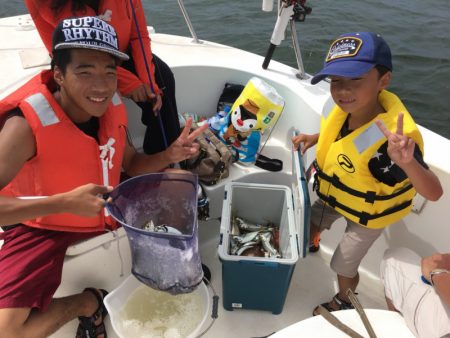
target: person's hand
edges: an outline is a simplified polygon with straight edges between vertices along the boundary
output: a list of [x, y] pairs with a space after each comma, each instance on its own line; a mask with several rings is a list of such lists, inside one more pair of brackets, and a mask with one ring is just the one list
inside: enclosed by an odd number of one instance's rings
[[385, 136], [387, 138], [388, 142], [387, 152], [392, 161], [393, 161], [399, 166], [405, 165], [410, 163], [414, 158], [414, 152], [415, 144], [414, 140], [404, 135], [403, 134], [403, 113], [399, 113], [397, 121], [397, 128], [396, 133], [392, 133], [389, 131], [381, 120], [376, 120], [375, 123]]
[[190, 134], [190, 129], [192, 125], [192, 118], [188, 118], [185, 126], [182, 132], [178, 138], [166, 149], [166, 155], [171, 163], [176, 163], [192, 157], [198, 154], [199, 150], [199, 144], [195, 140], [204, 130], [208, 128], [208, 124], [204, 124], [195, 130]]
[[157, 116], [158, 112], [161, 108], [162, 104], [162, 96], [156, 93], [155, 98], [153, 101], [153, 111], [155, 116]]
[[306, 150], [310, 148], [316, 144], [318, 139], [318, 134], [311, 135], [305, 134], [299, 134], [299, 135], [292, 137], [292, 141], [294, 149], [295, 151], [299, 148], [301, 143], [303, 143], [303, 145], [301, 148], [301, 152], [303, 155], [306, 151]]
[[103, 195], [112, 191], [113, 187], [93, 184], [94, 183], [90, 183], [76, 188], [68, 192], [61, 194], [63, 201], [64, 211], [81, 216], [88, 217], [93, 217], [99, 214], [106, 204], [106, 202]]
[[157, 113], [160, 109], [162, 105], [162, 99], [161, 95], [153, 93], [150, 88], [147, 84], [142, 84], [142, 85], [138, 87], [129, 93], [127, 97], [131, 99], [135, 102], [152, 102], [153, 104], [153, 111], [155, 115], [155, 117]]
[[430, 282], [430, 274], [432, 270], [440, 268], [450, 270], [450, 254], [444, 254], [436, 253], [432, 255], [424, 258], [423, 257], [421, 264], [422, 275]]

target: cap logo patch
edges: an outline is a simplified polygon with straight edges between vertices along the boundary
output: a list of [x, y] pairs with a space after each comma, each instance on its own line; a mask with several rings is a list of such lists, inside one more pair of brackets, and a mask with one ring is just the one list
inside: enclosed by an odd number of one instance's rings
[[62, 31], [64, 35], [64, 42], [60, 40], [60, 43], [68, 43], [75, 42], [86, 44], [92, 44], [105, 43], [118, 49], [118, 43], [116, 34], [113, 28], [105, 22], [94, 17], [81, 17], [83, 18], [64, 19], [62, 27]]
[[329, 50], [326, 60], [327, 63], [334, 60], [340, 58], [352, 57], [356, 55], [360, 49], [362, 44], [362, 40], [358, 38], [354, 37], [341, 37], [333, 42]]
[[90, 16], [85, 17], [69, 18], [60, 21], [53, 32], [52, 41], [52, 52], [64, 49], [89, 49], [98, 51], [108, 53], [121, 60], [127, 60], [129, 59], [128, 55], [120, 51], [118, 37], [114, 28], [104, 21], [96, 17]]

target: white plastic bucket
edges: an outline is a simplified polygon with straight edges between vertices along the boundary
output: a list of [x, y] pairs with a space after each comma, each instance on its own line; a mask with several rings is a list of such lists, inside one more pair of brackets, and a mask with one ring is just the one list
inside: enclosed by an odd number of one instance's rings
[[[146, 288], [153, 293], [157, 293], [164, 297], [197, 297], [201, 298], [198, 316], [194, 315], [188, 311], [182, 311], [185, 320], [188, 321], [196, 317], [198, 323], [190, 324], [193, 328], [190, 332], [182, 334], [178, 334], [179, 331], [175, 329], [169, 329], [165, 336], [194, 338], [200, 334], [208, 315], [211, 311], [211, 303], [207, 287], [203, 282], [190, 294], [169, 295], [169, 293], [152, 289], [140, 282], [131, 274], [122, 284], [111, 292], [105, 297], [104, 302], [110, 316], [110, 320], [115, 333], [121, 338], [139, 338], [136, 336], [146, 337], [150, 337], [153, 329], [149, 329], [141, 319], [130, 318], [130, 314], [127, 314], [125, 310], [127, 307], [128, 302], [132, 300], [134, 292], [139, 292], [139, 302], [143, 304], [151, 298], [142, 297], [141, 288]], [[147, 319], [153, 323], [158, 322], [158, 318], [153, 317]], [[129, 325], [134, 325], [131, 332]], [[163, 303], [160, 307], [164, 307]]]

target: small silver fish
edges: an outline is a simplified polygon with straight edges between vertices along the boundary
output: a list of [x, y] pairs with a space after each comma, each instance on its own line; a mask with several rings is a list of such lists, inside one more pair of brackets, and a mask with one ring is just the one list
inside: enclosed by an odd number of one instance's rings
[[254, 241], [250, 242], [248, 242], [242, 245], [233, 253], [232, 254], [240, 256], [244, 251], [257, 245], [258, 245], [258, 242]]
[[256, 237], [257, 237], [259, 233], [258, 231], [253, 231], [255, 232], [250, 232], [240, 236], [234, 236], [234, 241], [240, 244], [243, 244], [252, 241], [254, 241]]
[[147, 222], [146, 222], [142, 228], [144, 230], [149, 231], [153, 231], [151, 232], [155, 231], [155, 226], [152, 220], [151, 220]]
[[270, 232], [265, 232], [267, 233], [261, 233], [259, 234], [259, 238], [264, 249], [265, 250], [269, 253], [269, 257], [281, 258], [281, 256], [278, 252], [270, 243], [270, 242], [272, 235]]
[[158, 225], [155, 226], [152, 220], [151, 220], [145, 224], [142, 229], [151, 232], [157, 232], [161, 233], [161, 232], [165, 233], [176, 234], [183, 234], [179, 230], [173, 227], [167, 226], [166, 224]]
[[239, 228], [239, 222], [237, 217], [233, 217], [232, 219], [231, 230], [231, 235], [233, 235], [237, 236], [241, 234]]
[[246, 221], [239, 217], [235, 217], [235, 219], [236, 223], [241, 231], [252, 231], [250, 232], [257, 231], [265, 231], [269, 230], [269, 226], [267, 226], [259, 224], [253, 224]]

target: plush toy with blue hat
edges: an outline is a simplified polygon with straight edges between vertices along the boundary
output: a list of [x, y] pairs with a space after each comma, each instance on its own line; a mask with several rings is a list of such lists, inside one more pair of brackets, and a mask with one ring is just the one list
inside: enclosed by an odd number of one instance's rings
[[261, 140], [261, 136], [265, 131], [273, 126], [279, 117], [284, 107], [284, 100], [273, 87], [257, 77], [253, 77], [248, 82], [240, 95], [236, 100], [220, 126], [218, 134], [222, 141], [229, 145], [233, 152], [237, 161], [242, 164], [249, 165], [255, 163]]

